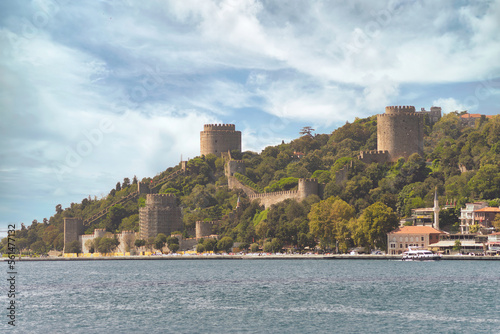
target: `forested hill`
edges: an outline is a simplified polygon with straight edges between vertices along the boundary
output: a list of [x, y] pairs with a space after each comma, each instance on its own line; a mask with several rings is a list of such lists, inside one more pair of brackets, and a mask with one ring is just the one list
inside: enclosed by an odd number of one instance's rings
[[[298, 178], [315, 178], [326, 184], [323, 202], [315, 195], [299, 203], [289, 199], [266, 210], [255, 202], [251, 203], [242, 192], [228, 190], [223, 159], [212, 155], [194, 158], [187, 163], [191, 173], [177, 175], [156, 189], [160, 193], [174, 193], [183, 210], [186, 233], [192, 229], [196, 220], [223, 220], [217, 232], [247, 245], [253, 242], [271, 247], [292, 246], [299, 248], [317, 245], [328, 247], [338, 242], [342, 249], [352, 246], [384, 247], [386, 230], [394, 228], [400, 218], [410, 215], [412, 208], [431, 207], [436, 186], [441, 204], [455, 203], [457, 209], [474, 200], [486, 200], [493, 206], [500, 206], [500, 116], [479, 119], [473, 128], [463, 124], [458, 113], [449, 113], [432, 126], [427, 122], [424, 131], [424, 157], [415, 154], [406, 161], [402, 159], [393, 164], [366, 164], [358, 160], [359, 150], [376, 150], [377, 117], [375, 116], [348, 123], [329, 134], [316, 134], [306, 128], [300, 137], [289, 143], [267, 147], [260, 154], [252, 152], [232, 152], [233, 159], [242, 159], [246, 166], [246, 179], [258, 189], [265, 191], [289, 190], [297, 186]], [[51, 249], [63, 250], [63, 217], [80, 217], [87, 219], [131, 193], [137, 191], [137, 180], [134, 176], [132, 183], [127, 177], [103, 198], [87, 198], [64, 209], [56, 204], [56, 214], [42, 222], [35, 221], [16, 232], [17, 248], [43, 253]], [[105, 216], [90, 225], [86, 232], [91, 233], [94, 228], [104, 228], [109, 231], [138, 230], [138, 207], [144, 205], [145, 195], [140, 195], [140, 199], [113, 206]], [[449, 231], [457, 230], [457, 210], [442, 210], [442, 228]], [[335, 183], [335, 172], [349, 164], [348, 180], [340, 184]], [[144, 178], [143, 182], [157, 181], [181, 168], [175, 165], [154, 178]], [[235, 208], [238, 196], [241, 196], [242, 209], [235, 218], [225, 216]], [[6, 237], [1, 245], [6, 248]]]

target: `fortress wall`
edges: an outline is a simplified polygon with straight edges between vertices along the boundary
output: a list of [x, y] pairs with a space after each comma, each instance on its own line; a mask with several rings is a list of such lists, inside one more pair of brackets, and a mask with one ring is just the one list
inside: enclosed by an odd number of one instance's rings
[[198, 240], [195, 238], [183, 239], [185, 238], [180, 238], [179, 241], [179, 251], [183, 251], [190, 250], [196, 245], [198, 244]]
[[[339, 185], [347, 181], [348, 179], [348, 175], [349, 167], [346, 165], [341, 169], [335, 172], [335, 182], [338, 186]], [[363, 152], [359, 153], [362, 154]]]
[[229, 176], [228, 179], [228, 188], [231, 189], [240, 189], [244, 191], [247, 196], [256, 195], [257, 193], [251, 188], [245, 185], [238, 180], [233, 176]]
[[176, 196], [172, 194], [147, 194], [146, 199], [146, 207], [154, 207], [158, 206], [163, 207], [171, 206], [172, 207], [177, 207]]
[[225, 166], [225, 173], [227, 177], [232, 176], [236, 173], [236, 172], [244, 175], [246, 170], [245, 168], [245, 164], [243, 160], [229, 160]]
[[155, 237], [159, 232], [168, 235], [175, 231], [182, 231], [183, 227], [182, 216], [182, 211], [177, 205], [175, 195], [169, 194], [148, 194], [146, 200], [146, 206], [139, 209], [140, 238], [146, 240], [150, 237]]
[[299, 179], [298, 190], [282, 191], [268, 193], [258, 194], [249, 195], [249, 199], [252, 201], [257, 199], [267, 209], [272, 205], [283, 201], [287, 199], [294, 199], [300, 201], [306, 198], [310, 195], [317, 195], [322, 197], [322, 192], [324, 187], [319, 185], [316, 179]]
[[319, 194], [319, 190], [318, 181], [315, 179], [304, 179], [300, 178], [298, 181], [298, 191], [299, 199], [301, 200], [306, 198], [310, 195], [317, 195]]
[[64, 218], [64, 247], [63, 251], [64, 253], [68, 244], [75, 241], [79, 241], [79, 235], [83, 234], [83, 221], [82, 219], [74, 218]]
[[386, 113], [377, 115], [377, 147], [379, 151], [389, 151], [389, 161], [394, 162], [401, 157], [407, 159], [411, 154], [416, 153], [423, 155], [423, 114], [414, 112], [414, 107], [408, 106], [400, 107], [386, 107]]
[[300, 198], [298, 190], [293, 190], [291, 191], [282, 191], [269, 193], [250, 195], [249, 197], [251, 201], [255, 200], [259, 200], [261, 205], [263, 205], [267, 209], [272, 205], [291, 198], [298, 200], [300, 200]]
[[212, 230], [213, 226], [218, 224], [220, 222], [216, 221], [211, 221], [207, 222], [203, 221], [198, 221], [194, 224], [196, 224], [196, 239], [204, 238], [209, 236], [213, 234]]
[[150, 192], [149, 185], [146, 183], [142, 182], [138, 182], [138, 193], [141, 194], [149, 194]]
[[[372, 150], [370, 151], [360, 151], [360, 156], [359, 154], [358, 159], [365, 163], [369, 164], [372, 163], [383, 163], [389, 161], [389, 153], [387, 150], [383, 151]], [[343, 171], [341, 170], [336, 173]]]

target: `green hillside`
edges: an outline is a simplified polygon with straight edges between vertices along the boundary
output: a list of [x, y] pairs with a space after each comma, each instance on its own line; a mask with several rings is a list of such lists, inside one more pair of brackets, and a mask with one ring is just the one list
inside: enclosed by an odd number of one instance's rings
[[[248, 245], [252, 243], [273, 246], [313, 247], [318, 244], [326, 249], [338, 244], [342, 251], [352, 246], [385, 247], [385, 233], [395, 227], [401, 218], [410, 215], [412, 208], [433, 206], [434, 190], [437, 186], [440, 203], [454, 202], [457, 209], [442, 210], [442, 229], [456, 232], [459, 210], [467, 201], [488, 200], [491, 206], [500, 206], [500, 116], [480, 119], [474, 128], [463, 125], [457, 113], [449, 113], [433, 126], [426, 124], [424, 140], [425, 157], [414, 154], [406, 162], [403, 158], [393, 164], [366, 164], [358, 160], [359, 150], [376, 150], [377, 120], [375, 116], [348, 123], [329, 134], [305, 134], [289, 143], [266, 147], [260, 154], [253, 152], [232, 152], [232, 158], [245, 161], [246, 173], [238, 177], [260, 192], [291, 190], [297, 185], [297, 179], [314, 177], [326, 184], [323, 202], [316, 196], [311, 196], [300, 203], [290, 199], [273, 206], [263, 215], [264, 208], [255, 202], [251, 203], [242, 191], [228, 190], [223, 159], [212, 155], [194, 158], [187, 163], [190, 173], [178, 175], [154, 188], [154, 192], [175, 194], [184, 214], [185, 234], [192, 229], [197, 220], [222, 220], [218, 233]], [[128, 195], [137, 191], [137, 178], [125, 178], [103, 198], [87, 198], [64, 209], [59, 205], [55, 205], [56, 213], [42, 222], [33, 221], [31, 225], [25, 224], [16, 233], [17, 248], [43, 254], [51, 249], [63, 250], [63, 217], [78, 217], [88, 219]], [[137, 199], [113, 206], [105, 215], [88, 226], [85, 233], [90, 233], [96, 228], [104, 228], [108, 231], [139, 230], [138, 207], [144, 204], [145, 194]], [[141, 182], [154, 183], [180, 169], [176, 165], [153, 178], [144, 178]], [[335, 172], [349, 165], [348, 180], [340, 184], [335, 183]], [[227, 216], [236, 206], [239, 195], [242, 208], [234, 218]], [[301, 152], [305, 155], [299, 159], [293, 152]], [[6, 241], [5, 237], [1, 243], [5, 253]]]

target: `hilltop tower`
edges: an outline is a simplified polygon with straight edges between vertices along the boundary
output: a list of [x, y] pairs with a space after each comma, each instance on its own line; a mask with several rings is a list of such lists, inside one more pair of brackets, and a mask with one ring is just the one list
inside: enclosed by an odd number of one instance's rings
[[177, 206], [175, 195], [169, 194], [146, 194], [146, 206], [139, 208], [140, 238], [146, 240], [150, 237], [154, 237], [159, 233], [163, 233], [169, 236], [171, 232], [183, 230], [182, 216], [180, 207]]
[[385, 113], [377, 115], [377, 151], [387, 151], [389, 156], [387, 160], [394, 162], [402, 157], [406, 159], [415, 152], [423, 156], [423, 114], [415, 112], [415, 106], [389, 106], [385, 108]]
[[219, 156], [223, 153], [227, 153], [228, 151], [237, 150], [241, 152], [241, 131], [235, 131], [235, 124], [204, 124], [204, 131], [200, 132], [200, 155], [214, 154]]

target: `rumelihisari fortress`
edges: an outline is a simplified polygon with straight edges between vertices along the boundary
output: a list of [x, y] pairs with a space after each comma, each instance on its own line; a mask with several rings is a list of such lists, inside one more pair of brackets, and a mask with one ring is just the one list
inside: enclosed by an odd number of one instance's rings
[[[127, 246], [133, 245], [136, 238], [144, 240], [162, 233], [168, 236], [173, 232], [183, 230], [182, 212], [173, 194], [157, 194], [160, 185], [179, 175], [194, 172], [188, 170], [186, 161], [182, 161], [180, 169], [151, 184], [139, 182], [137, 192], [129, 195], [85, 221], [78, 218], [64, 218], [64, 247], [74, 241], [80, 242], [83, 253], [89, 252], [85, 244], [89, 240], [106, 235], [106, 231], [102, 229], [95, 229], [93, 234], [83, 234], [84, 227], [105, 216], [112, 206], [131, 200], [136, 200], [140, 194], [146, 194], [146, 202], [144, 207], [139, 208], [139, 219], [140, 231], [136, 233], [132, 231], [124, 231], [115, 235], [120, 242], [117, 252], [125, 252]], [[424, 115], [427, 115], [430, 122], [435, 124], [441, 117], [441, 107], [432, 107], [427, 112], [423, 107], [420, 111], [416, 111], [414, 106], [387, 106], [383, 114], [377, 114], [377, 150], [367, 151], [361, 151], [358, 159], [366, 163], [375, 163], [394, 162], [401, 158], [406, 158], [415, 153], [423, 155], [423, 137]], [[237, 180], [235, 173], [245, 174], [245, 163], [241, 160], [233, 160], [230, 151], [241, 151], [241, 131], [236, 131], [234, 124], [206, 124], [200, 134], [200, 155], [212, 154], [224, 157], [225, 161], [225, 174], [228, 180], [228, 189], [240, 189], [252, 200], [258, 200], [266, 209], [272, 205], [288, 199], [302, 200], [313, 194], [323, 198], [324, 184], [320, 184], [316, 179], [299, 179], [297, 190], [282, 191], [266, 193], [259, 193]], [[185, 239], [178, 235], [180, 250], [187, 250], [197, 244], [197, 240], [212, 235], [213, 228], [219, 221], [204, 222], [200, 221], [196, 223], [195, 238]], [[347, 173], [349, 166], [345, 167], [336, 173], [336, 182], [341, 183], [347, 180]], [[229, 215], [234, 215], [239, 208], [239, 202], [237, 208]]]

